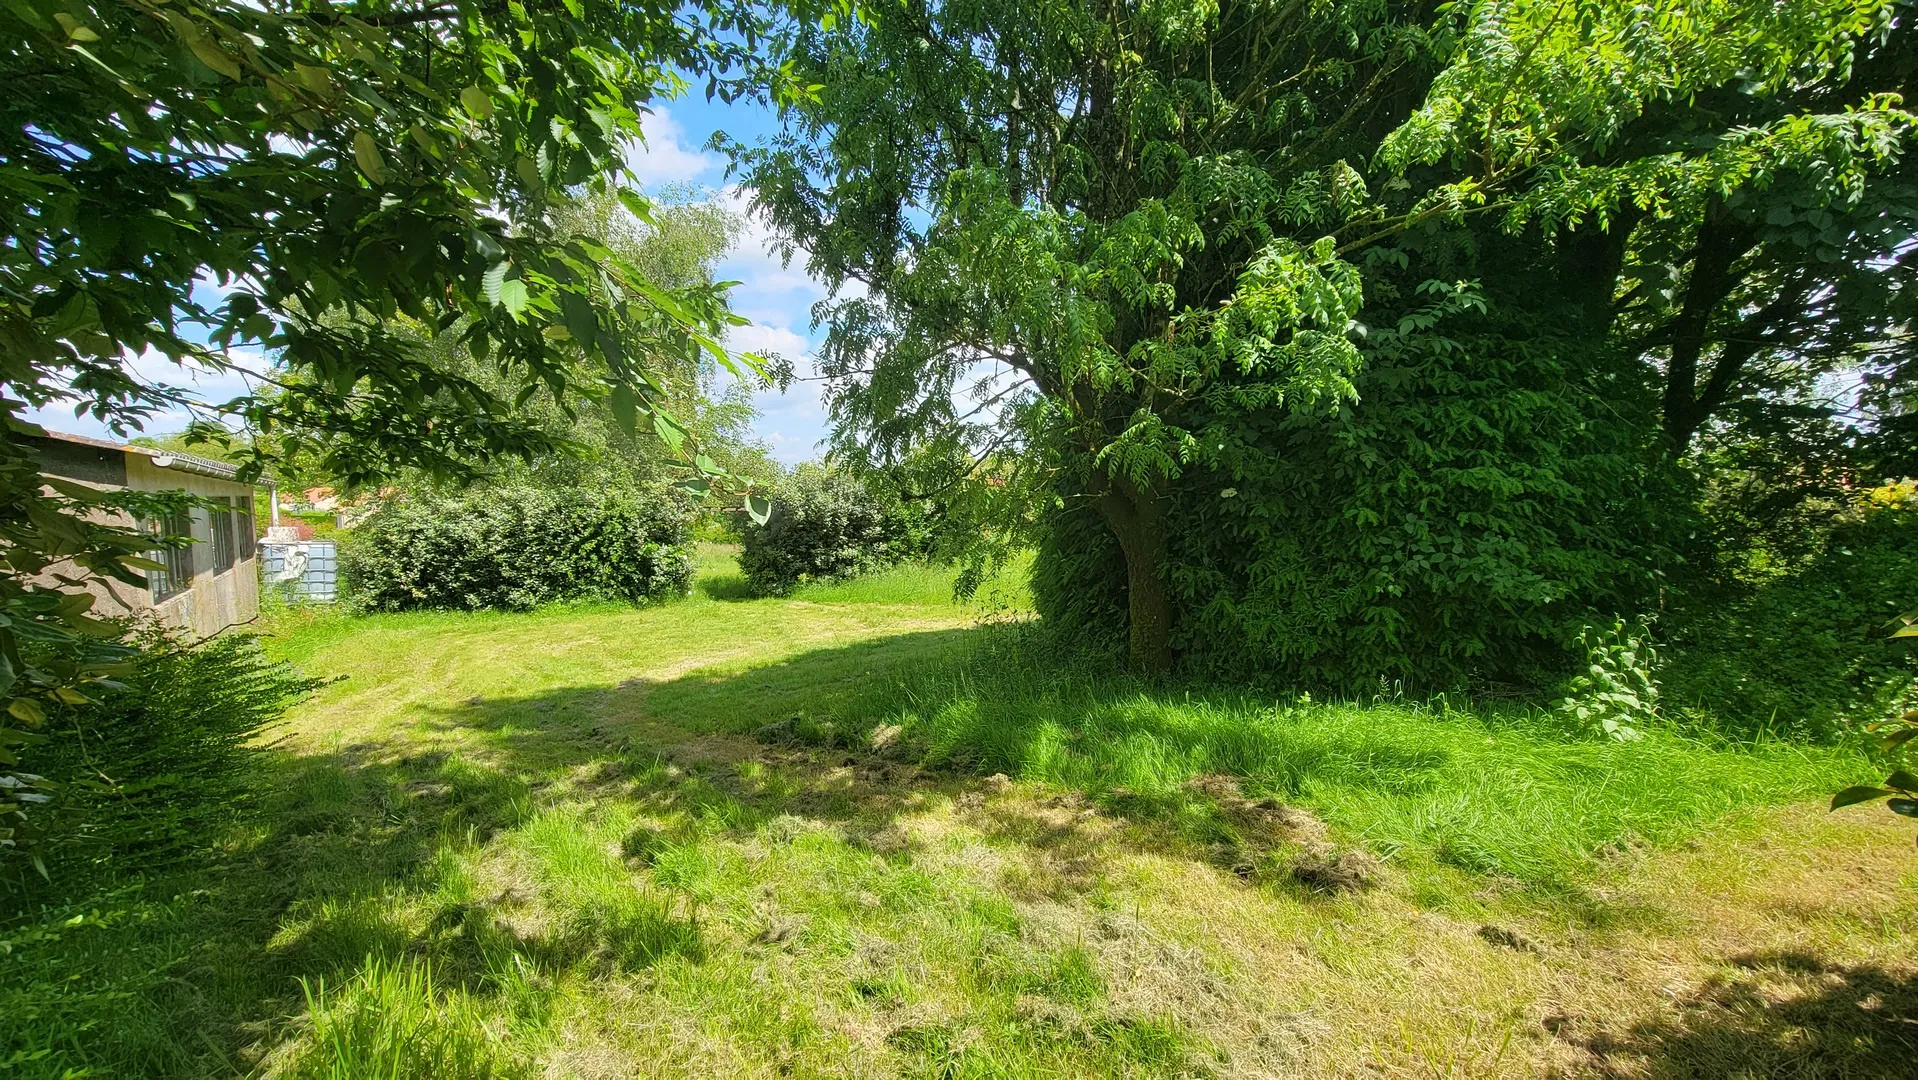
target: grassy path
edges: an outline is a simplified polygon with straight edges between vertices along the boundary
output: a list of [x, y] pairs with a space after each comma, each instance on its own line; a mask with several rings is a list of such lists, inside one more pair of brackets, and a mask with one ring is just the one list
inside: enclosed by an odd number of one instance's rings
[[346, 676], [301, 708], [282, 733], [266, 824], [232, 840], [228, 873], [154, 913], [149, 934], [179, 937], [181, 1001], [145, 1002], [92, 1038], [134, 1072], [477, 1076], [1909, 1076], [1918, 1055], [1918, 881], [1910, 833], [1872, 812], [1824, 814], [1806, 800], [1861, 768], [1848, 756], [1782, 747], [1735, 753], [1660, 736], [1626, 747], [1568, 740], [1538, 719], [1403, 704], [1327, 705], [1147, 688], [1063, 672], [1014, 627], [981, 627], [933, 575], [908, 572], [779, 600], [744, 600], [714, 551], [698, 597], [662, 608], [285, 620], [272, 648], [315, 673]]

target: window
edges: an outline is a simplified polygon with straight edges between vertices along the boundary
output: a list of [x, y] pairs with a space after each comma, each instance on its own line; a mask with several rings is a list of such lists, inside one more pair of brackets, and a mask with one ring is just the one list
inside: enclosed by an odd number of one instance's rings
[[253, 514], [253, 501], [251, 495], [235, 496], [235, 525], [238, 541], [238, 557], [242, 560], [248, 560], [255, 557], [255, 520]]
[[218, 497], [210, 500], [209, 521], [214, 574], [223, 573], [233, 568], [236, 560], [236, 543], [234, 515], [231, 498]]
[[[190, 588], [193, 575], [192, 548], [188, 546], [180, 548], [161, 548], [148, 553], [149, 558], [164, 565], [164, 570], [148, 570], [148, 581], [152, 601], [158, 603]], [[159, 536], [191, 537], [191, 519], [187, 513], [176, 513], [150, 524], [150, 531]]]

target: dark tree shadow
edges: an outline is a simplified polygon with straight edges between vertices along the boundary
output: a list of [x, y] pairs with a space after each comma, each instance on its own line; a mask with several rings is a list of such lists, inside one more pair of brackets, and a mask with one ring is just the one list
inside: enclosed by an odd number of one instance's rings
[[1676, 1018], [1637, 1025], [1623, 1031], [1602, 1030], [1579, 1039], [1591, 1057], [1592, 1070], [1600, 1075], [1662, 1078], [1709, 1077], [1880, 1078], [1902, 1080], [1918, 1077], [1918, 973], [1893, 971], [1880, 966], [1829, 964], [1804, 951], [1752, 953], [1732, 959], [1734, 972], [1716, 977], [1679, 1001]]
[[[895, 820], [944, 799], [968, 809], [988, 835], [1032, 848], [1046, 863], [1032, 890], [1063, 895], [1091, 887], [1099, 868], [1079, 820], [1089, 811], [1134, 823], [1202, 861], [1209, 846], [1236, 841], [1234, 818], [1206, 791], [1128, 792], [1109, 762], [1128, 741], [1150, 742], [1249, 778], [1244, 794], [1292, 793], [1316, 776], [1404, 791], [1426, 782], [1448, 763], [1443, 750], [1395, 745], [1380, 735], [1174, 723], [1167, 708], [1209, 703], [1231, 709], [1255, 700], [1244, 693], [1151, 687], [1121, 678], [1075, 676], [1049, 658], [1018, 655], [1028, 642], [1001, 627], [915, 632], [820, 649], [745, 671], [696, 671], [674, 678], [466, 700], [427, 713], [426, 726], [462, 736], [457, 755], [398, 738], [310, 756], [274, 754], [263, 782], [271, 789], [254, 840], [165, 886], [197, 897], [188, 917], [205, 944], [168, 976], [193, 992], [141, 1003], [227, 1053], [269, 1045], [301, 1005], [301, 979], [337, 985], [362, 969], [369, 955], [431, 959], [437, 980], [485, 997], [501, 951], [526, 957], [547, 974], [643, 968], [671, 955], [697, 960], [710, 954], [695, 920], [671, 912], [587, 914], [559, 926], [526, 925], [510, 917], [522, 897], [443, 889], [456, 859], [561, 800], [630, 799], [660, 819], [741, 836], [795, 818], [837, 823], [851, 839], [886, 857], [911, 857]], [[1913, 984], [1873, 968], [1794, 970], [1781, 959], [1772, 966], [1806, 983], [1808, 993], [1769, 1010], [1732, 983], [1688, 1009], [1681, 1024], [1590, 1037], [1594, 1062], [1638, 1062], [1656, 1075], [1716, 1075], [1714, 1063], [1755, 1061], [1788, 1073], [1797, 1059], [1823, 1063], [1804, 1075], [1915, 1075], [1913, 1053]], [[1083, 763], [1070, 798], [1027, 814], [989, 804], [993, 773], [1030, 773], [1063, 748]], [[628, 835], [619, 853], [636, 876], [647, 873], [652, 854], [676, 839], [669, 826]]]
[[744, 575], [739, 573], [711, 573], [699, 576], [694, 586], [700, 593], [713, 600], [730, 602], [756, 599], [757, 595], [752, 589]]

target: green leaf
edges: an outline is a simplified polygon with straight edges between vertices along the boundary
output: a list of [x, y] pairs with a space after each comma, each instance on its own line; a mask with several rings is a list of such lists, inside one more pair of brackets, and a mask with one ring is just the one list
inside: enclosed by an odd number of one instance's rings
[[545, 185], [537, 162], [531, 156], [521, 155], [515, 160], [515, 171], [527, 191], [536, 194], [544, 189]]
[[214, 39], [200, 35], [189, 42], [189, 47], [196, 57], [209, 68], [235, 81], [239, 81], [242, 77], [241, 69], [233, 57]]
[[1887, 806], [1892, 812], [1909, 817], [1918, 817], [1918, 800], [1903, 798], [1893, 798], [1888, 801]]
[[616, 422], [627, 435], [633, 436], [637, 435], [638, 399], [630, 386], [624, 383], [615, 383], [612, 388], [609, 399], [609, 405]]
[[460, 92], [459, 99], [464, 110], [474, 119], [482, 121], [490, 120], [495, 112], [491, 96], [477, 85], [470, 85]]
[[57, 477], [43, 475], [39, 478], [42, 484], [77, 502], [98, 503], [104, 495], [103, 491]]
[[125, 635], [126, 630], [115, 623], [84, 616], [69, 616], [62, 621], [84, 635], [105, 639], [116, 639]]
[[664, 412], [655, 409], [652, 413], [653, 423], [655, 434], [676, 454], [681, 452], [687, 433], [684, 428]]
[[499, 303], [515, 318], [528, 307], [529, 295], [525, 283], [522, 279], [515, 278], [502, 282], [499, 291]]
[[1918, 777], [1907, 771], [1901, 769], [1893, 772], [1885, 781], [1885, 786], [1907, 792], [1918, 792]]
[[482, 297], [488, 305], [497, 305], [500, 301], [501, 289], [511, 265], [509, 261], [501, 261], [489, 268], [482, 277]]
[[657, 222], [650, 200], [640, 193], [629, 188], [622, 187], [617, 194], [624, 207], [643, 223], [656, 226]]
[[68, 13], [62, 12], [55, 12], [53, 16], [72, 41], [93, 42], [99, 40], [99, 35], [94, 31]]
[[36, 700], [18, 696], [10, 702], [7, 709], [8, 714], [25, 723], [36, 725], [43, 724], [46, 719], [45, 711]]
[[355, 132], [353, 139], [353, 151], [356, 163], [363, 174], [375, 185], [383, 184], [386, 176], [385, 166], [375, 141], [370, 134], [362, 130]]
[[709, 455], [700, 454], [695, 457], [695, 465], [704, 475], [716, 477], [725, 476], [725, 471]]
[[597, 341], [599, 327], [593, 305], [586, 295], [572, 289], [567, 289], [560, 292], [560, 306], [565, 325], [573, 338], [589, 348]]
[[764, 496], [748, 493], [745, 499], [745, 508], [748, 515], [756, 524], [763, 526], [768, 523], [772, 509], [772, 503], [770, 499]]
[[1889, 753], [1918, 736], [1918, 727], [1911, 727], [1894, 732], [1881, 741], [1879, 748], [1882, 753]]
[[1842, 790], [1833, 796], [1830, 807], [1832, 810], [1893, 795], [1894, 792], [1881, 788], [1870, 786], [1853, 786]]
[[316, 94], [330, 97], [333, 91], [332, 74], [327, 67], [296, 62], [292, 67], [297, 81]]

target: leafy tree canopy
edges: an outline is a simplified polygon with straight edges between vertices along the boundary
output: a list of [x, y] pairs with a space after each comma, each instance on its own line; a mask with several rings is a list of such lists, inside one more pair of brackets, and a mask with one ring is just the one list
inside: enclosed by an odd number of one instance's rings
[[[627, 488], [664, 483], [685, 467], [656, 427], [626, 427], [615, 414], [608, 385], [596, 377], [591, 359], [577, 349], [566, 359], [565, 392], [556, 395], [546, 384], [514, 403], [513, 417], [536, 427], [555, 447], [526, 459], [506, 458], [486, 462], [479, 477], [491, 483], [548, 487]], [[637, 220], [611, 193], [565, 200], [554, 214], [572, 234], [592, 238], [663, 288], [713, 291], [724, 308], [730, 283], [715, 280], [716, 265], [733, 247], [745, 224], [741, 216], [723, 205], [684, 190], [667, 190], [652, 198], [648, 221]], [[777, 470], [764, 446], [752, 437], [754, 388], [788, 377], [790, 362], [779, 356], [764, 356], [762, 370], [729, 379], [707, 351], [660, 351], [642, 334], [631, 334], [624, 347], [631, 355], [647, 355], [653, 402], [689, 435], [696, 469], [703, 458], [740, 482], [769, 482]], [[512, 371], [474, 353], [466, 319], [441, 330], [401, 315], [389, 329], [399, 337], [416, 341], [416, 353], [441, 373], [471, 381], [501, 399], [511, 399], [523, 389]], [[410, 468], [397, 477], [403, 485], [436, 484], [433, 474]], [[302, 463], [281, 453], [275, 469], [281, 473]], [[690, 483], [700, 489], [709, 482], [703, 472]], [[218, 442], [229, 439], [223, 432], [209, 431]]]
[[[863, 9], [859, 22], [790, 26], [782, 40], [793, 71], [825, 92], [785, 106], [783, 132], [766, 146], [734, 148], [762, 204], [839, 294], [823, 308], [836, 455], [885, 467], [929, 441], [1049, 473], [1093, 503], [1125, 554], [1132, 663], [1153, 670], [1171, 662], [1171, 602], [1164, 587], [1167, 493], [1223, 445], [1192, 418], [1219, 408], [1325, 412], [1353, 398], [1368, 269], [1409, 262], [1404, 239], [1430, 228], [1485, 225], [1566, 245], [1651, 222], [1630, 263], [1643, 286], [1622, 308], [1647, 345], [1674, 349], [1690, 324], [1654, 266], [1697, 263], [1666, 250], [1748, 198], [1787, 244], [1860, 262], [1885, 233], [1834, 243], [1797, 232], [1860, 216], [1896, 170], [1911, 127], [1893, 76], [1867, 62], [1897, 36], [1896, 6], [1884, 0], [1663, 0], [1651, 7], [1613, 2], [1357, 3], [894, 0]], [[1594, 305], [1611, 320], [1625, 253], [1566, 261], [1595, 270]], [[1778, 254], [1755, 263], [1778, 297], [1823, 295]], [[1714, 299], [1706, 331], [1729, 349], [1749, 288]], [[1686, 379], [1676, 352], [1646, 355]], [[1009, 481], [1002, 493], [1050, 487]], [[1772, 195], [1789, 192], [1790, 223]]]
[[[721, 365], [748, 367], [718, 344], [730, 317], [714, 284], [664, 285], [556, 212], [565, 193], [622, 189], [626, 154], [649, 102], [704, 78], [708, 93], [732, 97], [749, 85], [793, 101], [792, 81], [749, 62], [761, 39], [758, 12], [742, 0], [693, 3], [487, 0], [8, 0], [0, 12], [0, 227], [0, 406], [9, 422], [0, 446], [0, 616], [0, 701], [20, 723], [36, 724], [46, 697], [80, 698], [105, 672], [91, 661], [42, 665], [22, 644], [72, 642], [75, 632], [118, 633], [86, 615], [87, 598], [42, 575], [62, 563], [138, 583], [150, 537], [87, 520], [102, 496], [70, 485], [44, 496], [18, 409], [68, 398], [118, 431], [182, 395], [136, 379], [125, 360], [144, 352], [221, 369], [242, 345], [265, 350], [274, 362], [258, 375], [274, 390], [214, 407], [250, 426], [249, 468], [263, 467], [269, 448], [315, 453], [327, 472], [353, 483], [406, 467], [457, 476], [485, 457], [529, 457], [553, 448], [553, 434], [514, 413], [513, 403], [543, 389], [558, 397], [583, 373], [602, 385], [615, 416], [629, 429], [648, 416], [661, 439], [677, 448], [686, 433], [663, 409], [659, 357], [705, 355]], [[400, 315], [439, 329], [463, 322], [467, 346], [503, 373], [511, 396], [433, 364], [393, 327]], [[619, 197], [643, 221], [651, 204], [627, 189]], [[0, 731], [0, 765], [20, 737]]]

